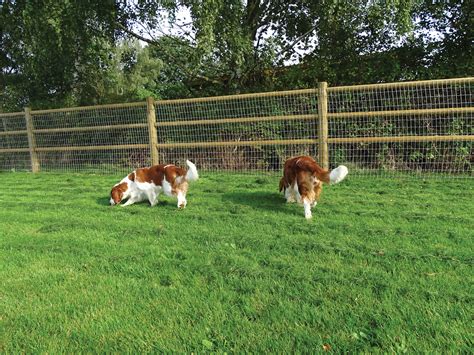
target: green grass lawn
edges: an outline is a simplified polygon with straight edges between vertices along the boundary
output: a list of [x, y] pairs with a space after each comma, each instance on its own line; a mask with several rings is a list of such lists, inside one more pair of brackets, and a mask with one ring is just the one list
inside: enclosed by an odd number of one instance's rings
[[151, 351], [184, 352], [322, 352], [325, 343], [335, 352], [384, 351], [409, 352], [468, 352], [472, 350], [473, 278], [474, 180], [349, 178], [339, 185], [326, 188], [310, 222], [305, 220], [302, 206], [288, 205], [277, 191], [278, 176], [262, 176], [203, 173], [200, 180], [191, 185], [186, 210], [177, 210], [175, 200], [165, 198], [153, 208], [144, 203], [123, 208], [108, 206], [110, 187], [122, 177], [87, 174], [55, 174], [1, 173], [0, 197], [0, 352], [147, 352]]

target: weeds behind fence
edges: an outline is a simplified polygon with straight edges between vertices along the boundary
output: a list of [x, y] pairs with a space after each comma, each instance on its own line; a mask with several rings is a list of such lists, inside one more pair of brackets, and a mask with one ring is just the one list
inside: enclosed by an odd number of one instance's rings
[[301, 154], [308, 154], [316, 157], [323, 166], [332, 167], [341, 163], [349, 166], [353, 174], [432, 173], [454, 176], [472, 176], [474, 129], [474, 77], [428, 81], [336, 87], [328, 87], [324, 82], [314, 89], [177, 100], [152, 101], [136, 103], [34, 111], [0, 114], [0, 170], [125, 172], [137, 167], [163, 162], [183, 164], [185, 159], [194, 160], [202, 171], [280, 171], [286, 158]]

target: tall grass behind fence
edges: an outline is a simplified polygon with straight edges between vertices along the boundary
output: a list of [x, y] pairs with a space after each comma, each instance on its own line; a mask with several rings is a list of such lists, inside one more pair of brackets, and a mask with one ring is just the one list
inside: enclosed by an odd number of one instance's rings
[[474, 82], [472, 78], [446, 80], [338, 87], [329, 88], [329, 110], [328, 119], [329, 125], [330, 159], [332, 163], [343, 162], [357, 170], [394, 172], [395, 171], [418, 172], [429, 172], [451, 174], [466, 173], [472, 175], [474, 130]]
[[201, 170], [258, 171], [280, 171], [286, 158], [303, 153], [317, 157], [322, 166], [333, 167], [339, 164], [347, 164], [353, 174], [426, 173], [472, 176], [474, 129], [474, 77], [429, 81], [335, 87], [327, 87], [327, 83], [320, 83], [318, 88], [311, 89], [179, 100], [148, 101], [138, 103], [45, 110], [0, 114], [0, 170], [127, 172], [134, 168], [162, 162], [183, 164], [185, 159], [194, 160]]
[[291, 91], [182, 100], [156, 101], [158, 150], [161, 161], [181, 161], [187, 158], [196, 160], [203, 170], [232, 170], [236, 171], [251, 170], [267, 171], [280, 169], [283, 158], [296, 154], [317, 154], [317, 121], [318, 103], [315, 89]]

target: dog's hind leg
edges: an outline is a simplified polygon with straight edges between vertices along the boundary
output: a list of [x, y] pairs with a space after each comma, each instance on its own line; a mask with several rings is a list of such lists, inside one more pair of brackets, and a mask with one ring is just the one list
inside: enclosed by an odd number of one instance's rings
[[322, 183], [320, 182], [317, 184], [315, 184], [314, 189], [314, 193], [315, 197], [313, 202], [311, 205], [311, 207], [315, 207], [317, 204], [320, 198], [320, 196], [322, 192]]
[[154, 206], [158, 203], [158, 194], [153, 190], [148, 190], [146, 193], [148, 199], [152, 208]]
[[286, 187], [284, 193], [285, 191], [285, 197], [287, 201], [287, 203], [293, 203], [297, 202], [296, 199], [295, 195], [294, 190], [291, 186], [287, 186], [289, 187]]

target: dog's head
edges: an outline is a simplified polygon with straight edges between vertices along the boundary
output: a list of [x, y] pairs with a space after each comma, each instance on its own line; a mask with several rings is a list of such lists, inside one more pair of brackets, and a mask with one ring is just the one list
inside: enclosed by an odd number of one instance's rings
[[116, 205], [120, 203], [126, 196], [126, 194], [128, 190], [128, 184], [127, 182], [123, 182], [118, 184], [113, 187], [110, 194], [111, 196], [110, 201], [110, 205]]

